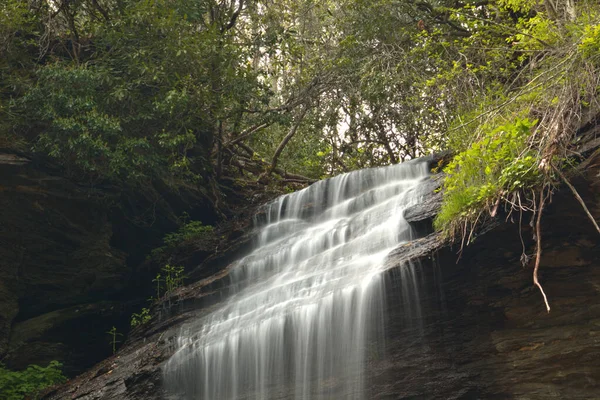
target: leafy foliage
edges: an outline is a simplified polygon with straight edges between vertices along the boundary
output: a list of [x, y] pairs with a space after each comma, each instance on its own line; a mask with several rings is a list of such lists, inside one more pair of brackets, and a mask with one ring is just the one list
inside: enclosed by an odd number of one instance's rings
[[[507, 166], [472, 146], [483, 146], [497, 140], [517, 140], [499, 133], [517, 120], [539, 121], [521, 140], [535, 152], [536, 163], [557, 162], [583, 116], [598, 111], [599, 25], [600, 8], [596, 1], [502, 0], [481, 1], [427, 0], [423, 1], [363, 0], [320, 1], [166, 0], [84, 0], [62, 3], [57, 10], [45, 1], [35, 7], [21, 0], [7, 0], [0, 10], [0, 146], [19, 148], [59, 164], [77, 180], [91, 184], [112, 182], [122, 186], [139, 186], [154, 180], [199, 187], [220, 205], [225, 193], [219, 185], [253, 180], [267, 186], [272, 176], [284, 186], [359, 168], [395, 163], [445, 148], [465, 153], [455, 172], [477, 166], [467, 159], [490, 161], [491, 175], [473, 170], [473, 204], [486, 204], [478, 182], [493, 184], [483, 192], [499, 194], [521, 179], [499, 179]], [[512, 142], [500, 147], [514, 150]], [[173, 241], [188, 240], [174, 235]]]
[[595, 25], [589, 25], [585, 26], [584, 30], [584, 34], [579, 45], [579, 49], [585, 58], [593, 60], [598, 64], [600, 57], [600, 23]]
[[486, 132], [481, 140], [477, 141], [466, 150], [458, 154], [454, 158], [444, 170], [447, 175], [444, 183], [443, 206], [435, 221], [435, 226], [439, 229], [453, 230], [453, 225], [458, 223], [465, 219], [475, 218], [485, 206], [491, 208], [496, 199], [510, 192], [534, 185], [540, 181], [540, 174], [537, 167], [539, 161], [535, 151], [531, 150], [528, 142], [536, 122], [524, 118]]
[[165, 293], [171, 293], [176, 289], [182, 286], [184, 277], [184, 268], [181, 266], [172, 266], [168, 264], [161, 269], [163, 273], [165, 286]]
[[112, 353], [115, 354], [117, 349], [117, 345], [122, 342], [118, 338], [123, 336], [123, 334], [118, 332], [116, 327], [114, 325], [110, 330], [105, 333], [109, 336], [110, 340], [109, 342], [112, 348]]
[[[501, 25], [509, 32], [503, 39], [510, 47], [506, 50], [513, 55], [502, 63], [499, 55], [489, 45], [496, 23], [490, 24], [488, 32], [480, 31], [463, 43], [468, 68], [454, 71], [450, 77], [446, 70], [438, 75], [437, 80], [455, 84], [468, 76], [475, 82], [486, 82], [478, 89], [468, 93], [469, 97], [455, 108], [448, 132], [447, 145], [459, 155], [446, 169], [448, 176], [444, 185], [444, 204], [436, 222], [438, 228], [453, 234], [460, 227], [463, 232], [467, 224], [474, 224], [483, 213], [495, 214], [500, 204], [506, 204], [513, 210], [535, 210], [537, 206], [530, 192], [555, 181], [554, 169], [561, 169], [568, 158], [568, 149], [580, 125], [582, 115], [596, 115], [600, 110], [597, 100], [599, 71], [594, 48], [596, 41], [597, 8], [586, 2], [579, 3], [578, 13], [566, 3], [561, 9], [553, 3], [516, 0], [499, 2], [501, 9], [511, 14], [514, 22], [503, 21]], [[487, 44], [473, 60], [481, 60], [476, 68], [470, 66], [472, 39], [478, 35], [486, 38]], [[464, 96], [455, 89], [450, 92], [462, 100]], [[507, 47], [497, 42], [498, 46]]]
[[47, 387], [64, 382], [66, 378], [61, 371], [62, 364], [57, 361], [51, 361], [48, 366], [44, 367], [36, 365], [29, 365], [24, 371], [10, 371], [0, 363], [0, 398], [8, 400], [20, 400], [26, 398], [38, 398], [38, 393]]
[[211, 225], [203, 225], [201, 221], [188, 221], [183, 223], [181, 227], [177, 231], [166, 234], [163, 239], [164, 245], [152, 250], [150, 257], [155, 260], [161, 262], [169, 259], [172, 254], [179, 248], [190, 244], [195, 241], [202, 240], [212, 237], [214, 229]]
[[173, 266], [169, 264], [165, 264], [161, 269], [161, 273], [160, 271], [153, 280], [156, 285], [156, 298], [160, 299], [162, 295], [168, 294], [172, 292], [183, 285], [184, 275], [184, 266]]
[[190, 242], [199, 238], [205, 235], [213, 232], [213, 227], [204, 225], [199, 221], [189, 221], [181, 226], [177, 232], [167, 234], [164, 238], [164, 242], [167, 247], [170, 247], [178, 245], [182, 243]]
[[141, 308], [143, 309], [139, 312], [141, 313], [133, 313], [131, 317], [131, 320], [130, 324], [132, 328], [134, 328], [140, 325], [142, 325], [148, 322], [152, 319], [152, 317], [148, 308]]

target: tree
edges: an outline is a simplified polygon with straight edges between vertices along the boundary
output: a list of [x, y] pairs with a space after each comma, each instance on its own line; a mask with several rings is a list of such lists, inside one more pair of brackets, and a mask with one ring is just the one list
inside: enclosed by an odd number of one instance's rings
[[[395, 163], [448, 147], [460, 152], [485, 135], [486, 125], [503, 126], [534, 100], [521, 101], [541, 76], [553, 76], [552, 63], [561, 62], [588, 27], [594, 26], [594, 3], [521, 0], [336, 1], [246, 0], [153, 0], [84, 0], [29, 3], [23, 0], [11, 0], [2, 8], [1, 57], [0, 112], [4, 112], [0, 133], [4, 143], [56, 161], [75, 179], [91, 184], [139, 185], [157, 179], [175, 185], [188, 182], [208, 190], [217, 201], [220, 196], [219, 185], [236, 179], [253, 180], [268, 176], [286, 181], [305, 182], [358, 168]], [[511, 118], [493, 121], [509, 105]]]

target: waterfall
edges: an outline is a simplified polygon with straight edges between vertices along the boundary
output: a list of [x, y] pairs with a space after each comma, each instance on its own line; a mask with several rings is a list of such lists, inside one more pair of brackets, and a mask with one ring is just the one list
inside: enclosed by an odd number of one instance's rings
[[173, 399], [197, 399], [210, 400], [233, 399], [364, 399], [364, 378], [370, 340], [383, 332], [384, 262], [389, 252], [401, 243], [411, 239], [412, 230], [403, 217], [403, 210], [419, 200], [419, 182], [428, 175], [427, 162], [417, 160], [392, 166], [355, 171], [316, 183], [301, 191], [283, 196], [272, 202], [254, 219], [259, 231], [256, 245], [251, 253], [235, 262], [230, 275], [234, 294], [212, 313], [184, 326], [178, 338], [177, 350], [164, 367], [164, 382]]

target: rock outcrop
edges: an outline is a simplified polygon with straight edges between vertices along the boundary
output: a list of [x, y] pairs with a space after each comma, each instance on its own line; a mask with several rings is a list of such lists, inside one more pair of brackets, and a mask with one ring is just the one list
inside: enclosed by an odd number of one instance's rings
[[[534, 248], [533, 233], [528, 224], [530, 216], [524, 214], [522, 227], [517, 216], [495, 221], [485, 228], [472, 244], [461, 252], [435, 233], [401, 246], [388, 257], [387, 326], [384, 352], [372, 351], [369, 356], [368, 383], [369, 399], [468, 399], [472, 398], [583, 399], [597, 398], [600, 389], [600, 236], [569, 191], [557, 191], [542, 220], [543, 250], [540, 277], [552, 307], [550, 314], [546, 312], [541, 295], [532, 282], [532, 263], [522, 266], [522, 254], [532, 255]], [[152, 321], [134, 331], [128, 342], [118, 353], [67, 384], [48, 393], [45, 398], [56, 400], [76, 399], [85, 400], [108, 399], [147, 400], [168, 398], [161, 385], [161, 366], [173, 352], [179, 327], [188, 320], [209, 312], [227, 293], [228, 269], [224, 268], [217, 274], [182, 289], [154, 308]], [[592, 161], [573, 181], [595, 217], [600, 219], [600, 164]], [[438, 183], [433, 180], [422, 187], [429, 188], [431, 197], [419, 207], [407, 210], [406, 218], [422, 226], [429, 226], [439, 204]], [[412, 283], [407, 286], [402, 274], [412, 276]]]
[[79, 373], [112, 353], [105, 332], [115, 324], [122, 333], [128, 328], [131, 313], [139, 310], [147, 297], [154, 271], [146, 270], [142, 262], [150, 249], [159, 245], [163, 234], [177, 228], [176, 219], [184, 210], [193, 213], [192, 203], [200, 207], [206, 214], [197, 216], [209, 221], [215, 218], [201, 193], [182, 190], [175, 196], [167, 190], [161, 190], [161, 195], [151, 199], [145, 192], [123, 193], [111, 187], [84, 186], [63, 177], [59, 171], [37, 164], [24, 156], [0, 152], [0, 360], [10, 368], [21, 369], [31, 363], [44, 364], [56, 359], [64, 363], [67, 374]]

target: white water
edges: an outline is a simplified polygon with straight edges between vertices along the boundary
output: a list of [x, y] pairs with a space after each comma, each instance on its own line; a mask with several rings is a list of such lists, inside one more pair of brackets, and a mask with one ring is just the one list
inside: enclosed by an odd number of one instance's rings
[[417, 161], [382, 168], [361, 170], [316, 183], [303, 191], [280, 197], [267, 207], [266, 215], [256, 224], [262, 224], [255, 250], [235, 263], [230, 277], [236, 292], [215, 312], [183, 328], [178, 340], [178, 349], [165, 366], [164, 373], [166, 387], [176, 399], [220, 400], [225, 399], [364, 399], [364, 374], [369, 338], [382, 332], [384, 295], [383, 274], [385, 257], [399, 244], [411, 239], [411, 229], [403, 217], [403, 210], [418, 201], [418, 184], [427, 174], [427, 163]]

